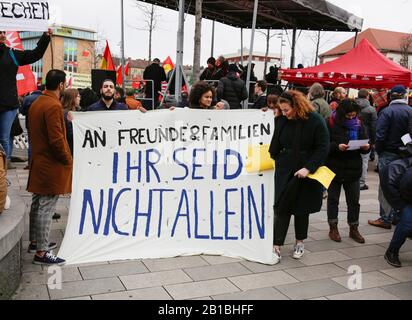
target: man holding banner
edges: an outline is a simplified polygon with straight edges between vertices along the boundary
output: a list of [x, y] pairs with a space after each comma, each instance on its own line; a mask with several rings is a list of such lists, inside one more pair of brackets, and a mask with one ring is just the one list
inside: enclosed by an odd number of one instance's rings
[[41, 59], [46, 51], [50, 41], [51, 29], [46, 33], [44, 33], [34, 50], [28, 50], [22, 51], [14, 50], [6, 46], [6, 31], [0, 31], [0, 107], [0, 143], [4, 148], [9, 162], [11, 157], [10, 134], [12, 123], [16, 116], [19, 106], [16, 81], [16, 77], [19, 67], [22, 66], [31, 64]]

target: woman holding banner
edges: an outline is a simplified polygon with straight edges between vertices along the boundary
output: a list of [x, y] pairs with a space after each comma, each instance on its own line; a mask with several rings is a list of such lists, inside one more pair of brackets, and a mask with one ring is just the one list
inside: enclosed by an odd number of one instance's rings
[[297, 91], [289, 91], [283, 93], [279, 98], [279, 103], [282, 115], [275, 118], [275, 133], [269, 150], [272, 158], [276, 161], [275, 180], [274, 234], [274, 253], [280, 262], [281, 256], [281, 248], [284, 244], [292, 215], [295, 215], [295, 225], [296, 243], [293, 256], [296, 260], [304, 256], [304, 240], [308, 237], [309, 215], [320, 211], [322, 204], [323, 188], [321, 184], [316, 181], [307, 178], [310, 173], [315, 173], [323, 164], [327, 157], [329, 149], [329, 134], [325, 122], [321, 116], [315, 112], [314, 108], [304, 95]]
[[6, 46], [6, 31], [0, 31], [0, 116], [0, 143], [3, 147], [6, 153], [8, 163], [10, 163], [11, 156], [10, 133], [13, 122], [17, 114], [17, 110], [19, 107], [16, 80], [17, 73], [20, 66], [31, 64], [41, 59], [46, 51], [50, 41], [51, 30], [50, 30], [42, 36], [34, 50], [28, 50], [22, 51], [14, 50]]

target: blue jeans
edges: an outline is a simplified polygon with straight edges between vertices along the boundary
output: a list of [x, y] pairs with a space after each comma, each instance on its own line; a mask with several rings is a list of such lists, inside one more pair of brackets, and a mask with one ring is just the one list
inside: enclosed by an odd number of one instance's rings
[[1, 111], [0, 114], [0, 143], [3, 147], [5, 151], [8, 160], [10, 160], [11, 159], [12, 147], [11, 143], [12, 139], [11, 140], [10, 134], [13, 122], [17, 114], [17, 109], [6, 111]]
[[[386, 223], [392, 223], [393, 216], [394, 212], [393, 210], [385, 198], [382, 191], [381, 187], [379, 187], [379, 195], [378, 197], [380, 205], [380, 216], [382, 220]], [[387, 166], [391, 163], [402, 158], [398, 155], [393, 153], [386, 152], [383, 152], [383, 153], [379, 155], [378, 164], [379, 162], [379, 169], [382, 170], [383, 168]]]
[[400, 221], [396, 227], [390, 246], [390, 250], [391, 249], [399, 250], [405, 242], [407, 237], [411, 235], [412, 233], [412, 205], [410, 205], [403, 209], [401, 213]]

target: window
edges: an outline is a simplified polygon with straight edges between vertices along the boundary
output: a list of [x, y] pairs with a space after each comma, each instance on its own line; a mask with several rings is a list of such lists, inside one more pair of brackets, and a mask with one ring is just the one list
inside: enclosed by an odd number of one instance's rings
[[64, 70], [70, 72], [77, 73], [78, 65], [77, 60], [78, 62], [77, 53], [78, 49], [77, 47], [78, 45], [77, 40], [68, 38], [64, 38]]

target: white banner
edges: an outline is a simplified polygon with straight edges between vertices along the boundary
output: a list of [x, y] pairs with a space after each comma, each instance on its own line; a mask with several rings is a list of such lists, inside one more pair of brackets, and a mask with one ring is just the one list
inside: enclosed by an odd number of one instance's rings
[[50, 10], [48, 1], [35, 1], [31, 0], [23, 1], [7, 0], [9, 1], [0, 1], [0, 30], [5, 31], [48, 31], [48, 21], [50, 18]]
[[250, 160], [260, 156], [259, 152], [251, 152], [269, 144], [274, 131], [274, 114], [254, 110], [246, 111], [212, 111], [179, 109], [174, 111], [156, 111], [143, 114], [137, 111], [74, 113], [74, 155], [73, 190], [67, 227], [59, 255], [71, 264], [119, 260], [161, 258], [203, 254], [236, 257], [266, 264], [273, 264], [273, 223], [274, 177], [273, 170], [262, 172], [250, 170]]

